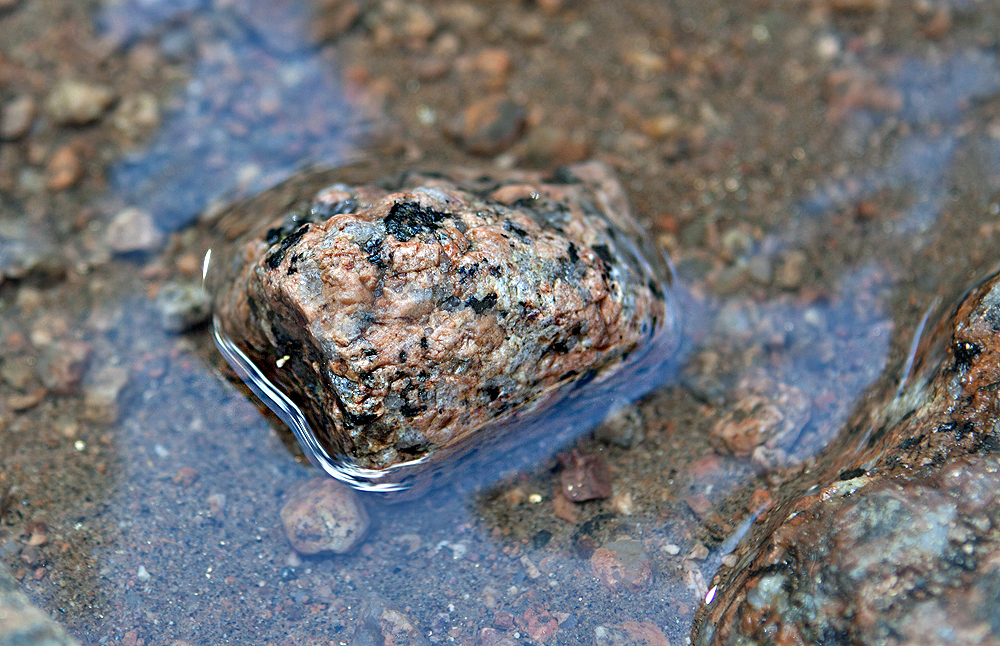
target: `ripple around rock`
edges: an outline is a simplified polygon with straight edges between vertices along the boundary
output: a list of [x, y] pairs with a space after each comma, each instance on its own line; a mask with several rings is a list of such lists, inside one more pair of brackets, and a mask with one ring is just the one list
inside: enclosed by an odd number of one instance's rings
[[[242, 373], [261, 375], [253, 385], [269, 396], [279, 388], [290, 402], [272, 402], [281, 415], [297, 405], [304, 419], [286, 419], [311, 457], [335, 476], [350, 480], [356, 472], [377, 480], [402, 465], [426, 470], [426, 460], [483, 447], [484, 439], [515, 435], [496, 426], [527, 412], [553, 409], [571, 393], [592, 392], [605, 412], [610, 404], [649, 391], [650, 378], [631, 371], [657, 347], [668, 354], [677, 339], [676, 316], [665, 285], [667, 272], [658, 255], [645, 249], [620, 186], [603, 164], [579, 164], [552, 178], [524, 172], [489, 177], [460, 171], [452, 175], [408, 173], [373, 184], [334, 184], [297, 203], [266, 207], [271, 192], [250, 201], [223, 219], [220, 229], [244, 227], [242, 237], [213, 247], [206, 285], [214, 301], [216, 333], [223, 351]], [[601, 390], [611, 375], [621, 375], [620, 392]], [[603, 412], [592, 410], [573, 426], [600, 421]], [[262, 210], [267, 217], [244, 221]]]
[[924, 343], [913, 364], [918, 368], [908, 385], [885, 404], [858, 413], [836, 448], [796, 485], [801, 492], [772, 507], [761, 516], [751, 538], [737, 549], [738, 564], [718, 577], [719, 593], [695, 626], [695, 644], [730, 644], [763, 641], [776, 634], [793, 643], [954, 643], [997, 643], [1000, 633], [996, 610], [1000, 605], [1000, 490], [998, 486], [1000, 401], [995, 395], [1000, 376], [1000, 276], [994, 275], [970, 291], [952, 315]]

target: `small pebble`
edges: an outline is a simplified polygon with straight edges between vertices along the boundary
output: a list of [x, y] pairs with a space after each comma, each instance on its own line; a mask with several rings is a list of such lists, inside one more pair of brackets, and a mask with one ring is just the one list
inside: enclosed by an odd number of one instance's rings
[[522, 555], [520, 558], [520, 563], [524, 568], [528, 578], [533, 580], [538, 578], [542, 575], [539, 569], [527, 555]]
[[141, 92], [133, 95], [126, 96], [115, 111], [113, 117], [113, 124], [129, 138], [136, 138], [157, 128], [160, 122], [160, 112], [158, 100], [154, 95], [148, 92]]
[[209, 512], [213, 518], [224, 518], [227, 499], [226, 495], [221, 493], [213, 493], [206, 500], [209, 507]]
[[123, 210], [116, 215], [109, 225], [106, 234], [106, 239], [109, 246], [113, 251], [119, 253], [142, 252], [154, 251], [160, 247], [165, 237], [156, 225], [151, 214], [145, 211], [131, 207]]
[[669, 641], [660, 628], [655, 624], [651, 622], [629, 621], [624, 621], [621, 627], [630, 639], [630, 643], [639, 644], [643, 646], [670, 646]]
[[479, 636], [476, 641], [476, 646], [517, 646], [517, 641], [510, 636], [502, 633], [496, 629], [491, 627], [485, 627], [480, 630]]
[[603, 547], [596, 549], [590, 559], [592, 571], [606, 588], [614, 592], [622, 590], [638, 591], [643, 589], [652, 581], [652, 571], [650, 559], [645, 549], [639, 541], [628, 539], [624, 539], [609, 542]]
[[84, 125], [100, 118], [115, 99], [115, 93], [107, 86], [92, 84], [72, 80], [60, 82], [49, 96], [46, 105], [47, 111], [56, 123], [63, 125]]
[[610, 501], [613, 509], [618, 513], [624, 516], [631, 516], [634, 510], [633, 500], [630, 492], [623, 492], [613, 496]]
[[577, 502], [610, 497], [612, 492], [611, 487], [611, 478], [606, 464], [600, 456], [583, 454], [575, 449], [568, 454], [561, 454], [558, 458], [564, 469], [560, 475], [563, 495], [568, 499]]
[[120, 366], [111, 365], [102, 367], [89, 375], [84, 384], [84, 417], [89, 420], [110, 422], [117, 419], [117, 398], [121, 390], [128, 382], [128, 370]]
[[17, 140], [26, 134], [34, 120], [36, 112], [36, 103], [30, 95], [22, 95], [13, 99], [4, 106], [0, 120], [0, 138], [7, 140]]
[[4, 360], [0, 367], [0, 378], [9, 386], [19, 391], [23, 392], [29, 389], [35, 378], [35, 372], [32, 366], [27, 363], [23, 358], [15, 357], [11, 357]]
[[427, 41], [437, 29], [437, 24], [433, 15], [425, 8], [417, 4], [408, 5], [407, 12], [407, 16], [403, 28], [405, 35], [418, 43]]
[[172, 479], [174, 483], [186, 488], [191, 486], [198, 478], [200, 474], [194, 467], [183, 467], [175, 473]]
[[157, 304], [164, 329], [174, 332], [183, 332], [194, 328], [208, 321], [211, 314], [210, 298], [199, 283], [170, 283], [162, 286], [157, 296]]
[[782, 254], [782, 263], [778, 269], [776, 277], [779, 285], [784, 288], [789, 289], [796, 289], [800, 287], [804, 278], [804, 273], [808, 260], [804, 251], [795, 249], [796, 250], [790, 250]]
[[671, 113], [663, 113], [644, 120], [641, 124], [642, 131], [648, 136], [654, 139], [661, 140], [676, 134], [681, 130], [682, 122], [678, 115]]
[[371, 594], [363, 603], [359, 612], [355, 629], [350, 646], [366, 646], [374, 644], [393, 644], [399, 646], [430, 646], [430, 642], [424, 635], [424, 630], [418, 626], [400, 609], [390, 606], [381, 598]]
[[77, 340], [61, 340], [52, 344], [46, 351], [40, 363], [41, 377], [45, 386], [54, 393], [63, 395], [75, 393], [81, 380], [92, 352], [92, 345], [86, 342]]
[[569, 500], [559, 491], [553, 498], [553, 514], [557, 517], [573, 525], [578, 522], [580, 514], [579, 506]]
[[469, 152], [482, 155], [494, 155], [505, 150], [523, 133], [526, 123], [527, 111], [501, 94], [477, 100], [464, 110], [460, 117], [453, 121], [447, 130], [447, 134], [459, 139]]
[[302, 554], [314, 554], [324, 552], [345, 553], [357, 545], [365, 535], [369, 524], [368, 514], [352, 489], [328, 477], [317, 477], [306, 482], [292, 494], [282, 508], [280, 514], [286, 533], [293, 547]]
[[39, 550], [37, 546], [29, 546], [24, 547], [21, 551], [20, 556], [21, 559], [26, 565], [34, 567], [40, 565], [43, 561], [43, 556], [41, 550]]
[[46, 167], [46, 186], [52, 190], [63, 190], [71, 187], [79, 181], [83, 174], [83, 165], [75, 148], [71, 143], [60, 147], [53, 154]]
[[501, 48], [491, 47], [480, 51], [473, 60], [473, 67], [486, 77], [487, 85], [493, 89], [500, 89], [506, 82], [512, 69], [512, 58], [506, 50]]
[[143, 583], [147, 582], [151, 580], [151, 575], [148, 571], [144, 566], [140, 565], [137, 569], [136, 575], [136, 579]]
[[15, 395], [9, 396], [6, 400], [6, 404], [9, 409], [16, 412], [27, 410], [32, 408], [40, 403], [44, 398], [47, 391], [44, 387], [41, 387], [29, 393], [22, 395]]
[[505, 611], [500, 611], [495, 614], [493, 622], [493, 626], [501, 630], [509, 630], [515, 626], [513, 613]]

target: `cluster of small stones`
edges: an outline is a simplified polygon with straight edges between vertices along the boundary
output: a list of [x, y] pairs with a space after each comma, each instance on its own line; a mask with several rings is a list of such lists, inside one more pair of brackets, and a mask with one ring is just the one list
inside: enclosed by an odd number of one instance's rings
[[[650, 265], [620, 186], [601, 164], [592, 163], [566, 168], [549, 177], [524, 172], [486, 178], [467, 174], [406, 174], [382, 183], [334, 184], [278, 213], [282, 215], [214, 249], [207, 285], [213, 297], [217, 331], [235, 343], [262, 372], [300, 407], [325, 450], [368, 469], [384, 469], [462, 443], [493, 422], [556, 399], [562, 386], [616, 369], [662, 327], [667, 310], [659, 270]], [[261, 215], [253, 203], [240, 214], [224, 216], [222, 222], [236, 222]]]

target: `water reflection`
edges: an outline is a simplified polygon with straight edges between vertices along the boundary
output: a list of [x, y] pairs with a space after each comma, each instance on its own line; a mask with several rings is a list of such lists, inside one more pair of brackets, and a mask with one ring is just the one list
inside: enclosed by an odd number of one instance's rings
[[181, 3], [129, 1], [107, 7], [97, 20], [113, 38], [126, 45], [140, 40], [157, 42], [164, 54], [190, 67], [190, 79], [166, 116], [154, 143], [112, 168], [111, 186], [130, 203], [149, 205], [160, 227], [174, 231], [190, 223], [213, 199], [230, 199], [266, 188], [308, 163], [342, 164], [363, 128], [363, 121], [342, 82], [334, 53], [315, 46], [304, 27], [309, 17], [305, 2], [268, 2], [214, 3], [190, 0]]

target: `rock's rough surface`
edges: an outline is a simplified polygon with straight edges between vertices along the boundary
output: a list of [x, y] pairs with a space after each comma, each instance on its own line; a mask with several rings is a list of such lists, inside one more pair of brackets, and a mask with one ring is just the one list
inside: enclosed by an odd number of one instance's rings
[[79, 643], [67, 635], [63, 629], [46, 614], [31, 604], [25, 595], [18, 590], [16, 582], [4, 565], [0, 563], [0, 646], [73, 646]]
[[315, 554], [323, 552], [344, 553], [349, 551], [363, 539], [369, 524], [369, 517], [353, 490], [329, 478], [323, 477], [311, 479], [298, 488], [287, 500], [280, 513], [287, 535], [294, 548], [302, 554]]
[[813, 471], [791, 485], [799, 491], [763, 513], [750, 539], [738, 548], [736, 565], [717, 578], [720, 591], [695, 628], [695, 644], [800, 643], [1000, 644], [1000, 485], [998, 421], [1000, 414], [1000, 276], [995, 275], [971, 290], [953, 314], [925, 342], [914, 360], [915, 375], [882, 406], [868, 406], [856, 416], [839, 442]]
[[537, 174], [514, 173], [502, 178], [409, 173], [380, 184], [332, 185], [232, 242], [214, 248], [207, 288], [213, 296], [217, 332], [235, 344], [263, 374], [297, 404], [325, 450], [365, 469], [383, 469], [424, 458], [441, 448], [458, 445], [484, 427], [523, 409], [557, 399], [561, 388], [598, 379], [626, 364], [659, 333], [677, 334], [661, 278], [666, 270], [651, 266], [619, 185], [600, 164], [583, 164], [546, 179]]

